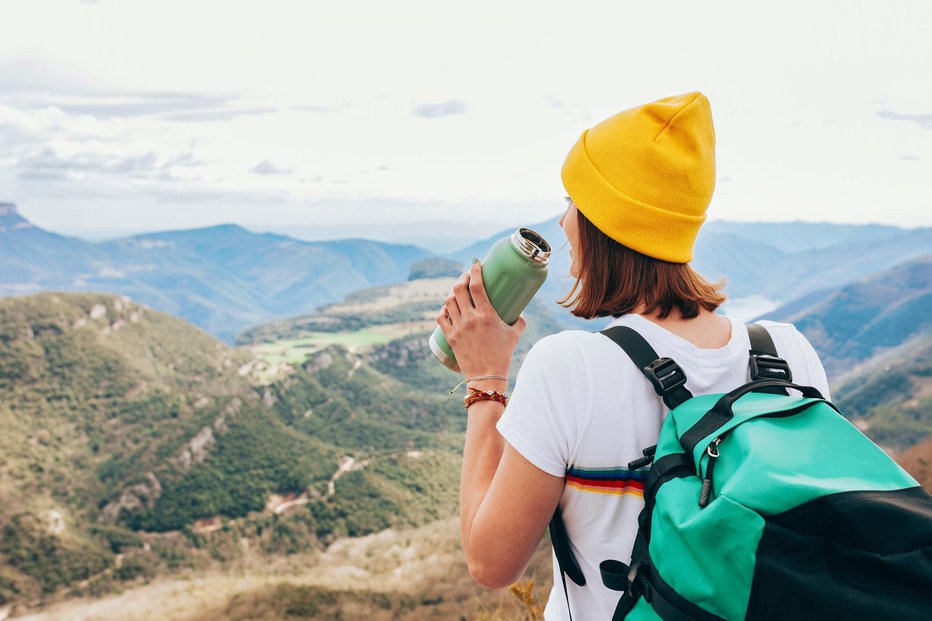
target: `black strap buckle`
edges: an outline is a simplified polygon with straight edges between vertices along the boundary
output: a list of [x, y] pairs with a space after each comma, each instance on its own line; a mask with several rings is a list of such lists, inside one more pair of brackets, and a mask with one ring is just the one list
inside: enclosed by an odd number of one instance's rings
[[686, 376], [681, 367], [672, 359], [668, 357], [663, 357], [652, 362], [643, 368], [644, 373], [653, 386], [657, 394], [663, 397], [668, 393], [684, 385], [687, 380]]
[[750, 357], [750, 372], [751, 380], [755, 381], [759, 379], [779, 379], [792, 382], [792, 374], [789, 365], [784, 359], [774, 356], [763, 354], [752, 354]]
[[657, 446], [653, 445], [642, 450], [642, 454], [643, 456], [629, 462], [628, 467], [629, 470], [637, 470], [653, 462]]

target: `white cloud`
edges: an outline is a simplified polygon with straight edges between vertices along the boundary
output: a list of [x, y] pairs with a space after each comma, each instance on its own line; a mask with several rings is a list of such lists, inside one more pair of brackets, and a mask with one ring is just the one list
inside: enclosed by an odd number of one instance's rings
[[877, 117], [898, 121], [906, 121], [915, 123], [924, 129], [932, 129], [932, 113], [922, 114], [906, 114], [887, 109], [884, 109], [877, 112]]
[[424, 118], [435, 118], [458, 115], [466, 112], [466, 103], [460, 100], [453, 99], [440, 103], [424, 103], [415, 105], [412, 113], [416, 116]]
[[253, 173], [264, 175], [286, 175], [293, 172], [293, 168], [289, 167], [283, 167], [275, 165], [269, 160], [263, 160], [250, 169]]

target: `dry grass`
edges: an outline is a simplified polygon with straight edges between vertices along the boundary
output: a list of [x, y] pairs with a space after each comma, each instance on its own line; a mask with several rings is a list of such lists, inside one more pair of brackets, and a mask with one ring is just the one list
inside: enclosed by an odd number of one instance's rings
[[447, 619], [495, 621], [533, 621], [541, 619], [545, 595], [549, 588], [551, 571], [549, 545], [542, 544], [522, 580], [510, 590], [490, 591], [475, 584], [468, 575], [461, 547], [457, 519], [445, 519], [417, 529], [384, 531], [365, 537], [337, 541], [326, 552], [275, 558], [256, 554], [209, 572], [198, 572], [174, 579], [159, 579], [101, 599], [80, 599], [60, 603], [24, 618], [33, 621], [204, 621], [222, 619], [246, 621], [313, 619], [364, 619], [368, 621]]

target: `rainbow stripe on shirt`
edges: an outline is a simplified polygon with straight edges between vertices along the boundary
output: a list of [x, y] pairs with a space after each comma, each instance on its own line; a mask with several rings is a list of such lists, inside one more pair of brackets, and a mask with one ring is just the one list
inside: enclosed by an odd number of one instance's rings
[[566, 473], [566, 484], [582, 491], [605, 494], [628, 495], [643, 497], [644, 484], [650, 473], [650, 468], [644, 468], [634, 471], [623, 468], [599, 468], [587, 469], [572, 467]]

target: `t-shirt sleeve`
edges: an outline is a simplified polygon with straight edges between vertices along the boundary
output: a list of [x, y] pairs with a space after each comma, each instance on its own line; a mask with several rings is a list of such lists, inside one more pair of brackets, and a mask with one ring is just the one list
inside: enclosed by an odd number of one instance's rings
[[528, 352], [517, 374], [515, 386], [504, 413], [497, 424], [497, 428], [507, 442], [529, 461], [548, 474], [560, 477], [565, 475], [569, 458], [575, 445], [578, 417], [587, 404], [587, 381], [584, 364], [578, 344], [564, 332], [540, 339]]
[[793, 326], [793, 330], [797, 335], [809, 375], [811, 385], [817, 388], [827, 400], [831, 399], [828, 380], [824, 367], [817, 353], [814, 348], [805, 336]]

